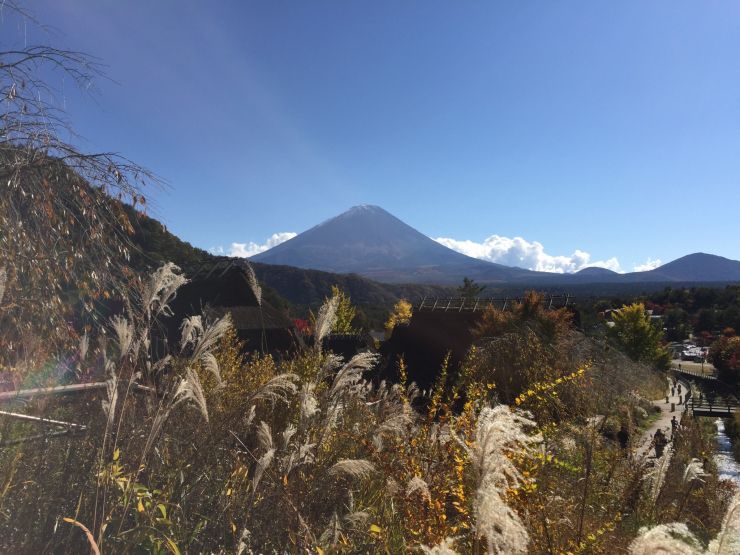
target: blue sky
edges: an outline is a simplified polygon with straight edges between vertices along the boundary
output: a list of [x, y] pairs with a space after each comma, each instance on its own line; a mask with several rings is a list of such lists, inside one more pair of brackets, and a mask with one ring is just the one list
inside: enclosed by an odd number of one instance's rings
[[93, 102], [65, 86], [63, 100], [88, 150], [114, 150], [152, 169], [170, 183], [168, 191], [154, 192], [155, 215], [182, 238], [200, 247], [251, 252], [275, 233], [300, 232], [356, 204], [378, 204], [427, 235], [476, 256], [543, 269], [572, 270], [597, 261], [627, 271], [656, 258], [665, 262], [698, 250], [740, 259], [740, 6], [733, 2], [658, 1], [644, 2], [409, 1], [220, 2], [41, 0], [27, 3], [42, 21], [56, 27], [52, 35], [21, 27], [7, 17], [0, 24], [0, 41], [50, 42], [99, 56], [114, 82], [99, 82], [100, 94]]

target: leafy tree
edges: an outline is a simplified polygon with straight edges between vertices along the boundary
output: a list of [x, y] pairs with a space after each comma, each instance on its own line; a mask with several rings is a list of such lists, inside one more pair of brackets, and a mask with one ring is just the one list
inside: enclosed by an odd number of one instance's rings
[[462, 286], [458, 287], [458, 291], [461, 297], [467, 300], [472, 300], [477, 298], [486, 288], [486, 286], [478, 285], [474, 280], [464, 277]]
[[694, 326], [694, 330], [697, 334], [703, 331], [712, 332], [716, 324], [715, 312], [712, 309], [700, 309], [696, 316], [696, 320]]
[[666, 336], [669, 341], [681, 341], [687, 338], [692, 329], [691, 327], [689, 315], [686, 311], [680, 308], [673, 308], [666, 311], [663, 320], [666, 331]]
[[350, 334], [357, 333], [357, 329], [352, 326], [356, 315], [356, 308], [352, 305], [350, 297], [334, 284], [331, 289], [332, 293], [332, 297], [338, 298], [338, 302], [335, 322], [332, 328], [332, 333], [345, 334]]
[[405, 299], [400, 299], [394, 306], [392, 311], [385, 325], [385, 332], [386, 338], [390, 337], [395, 326], [399, 324], [408, 324], [412, 315], [412, 304]]
[[740, 383], [740, 336], [723, 336], [718, 339], [710, 346], [709, 355], [709, 359], [717, 369], [721, 379], [733, 385]]
[[[692, 329], [695, 335], [699, 335], [703, 332], [715, 332], [726, 327], [740, 329], [740, 285], [729, 285], [722, 288], [697, 287], [676, 289], [667, 288], [661, 292], [650, 295], [646, 300], [646, 305], [651, 301], [656, 303], [655, 309], [664, 307], [666, 317], [674, 310], [685, 311], [692, 325]], [[673, 327], [667, 322], [668, 338], [672, 340], [675, 331], [680, 331], [683, 326]]]
[[740, 329], [740, 308], [737, 304], [733, 306], [729, 306], [725, 310], [721, 311], [719, 318], [719, 323], [724, 327], [728, 327], [732, 328], [736, 330]]
[[609, 329], [609, 333], [612, 338], [628, 356], [634, 360], [651, 364], [657, 367], [667, 369], [670, 362], [670, 356], [662, 344], [663, 340], [663, 333], [661, 328], [654, 324], [647, 312], [643, 303], [635, 303], [623, 307], [614, 313], [613, 320], [614, 325]]

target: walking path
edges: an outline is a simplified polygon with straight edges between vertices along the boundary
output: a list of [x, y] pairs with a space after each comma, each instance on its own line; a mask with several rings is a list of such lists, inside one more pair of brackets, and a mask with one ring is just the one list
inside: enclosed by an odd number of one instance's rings
[[[674, 415], [679, 423], [684, 412], [684, 405], [679, 403], [679, 396], [676, 390], [676, 395], [670, 396], [670, 388], [666, 393], [669, 395], [667, 404], [665, 396], [661, 399], [653, 401], [653, 405], [660, 408], [661, 412], [657, 420], [643, 433], [635, 446], [635, 457], [655, 456], [652, 440], [657, 430], [662, 429], [667, 439], [671, 439], [671, 420]], [[680, 400], [683, 401], [686, 395], [688, 383], [679, 381], [681, 385], [681, 393]], [[671, 404], [674, 403], [674, 411], [671, 413]]]

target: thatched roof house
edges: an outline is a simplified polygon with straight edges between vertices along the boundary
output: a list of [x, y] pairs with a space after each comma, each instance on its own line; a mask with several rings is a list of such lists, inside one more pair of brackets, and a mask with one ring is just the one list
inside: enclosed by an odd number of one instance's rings
[[[507, 310], [522, 302], [523, 297], [494, 299], [457, 299], [425, 300], [415, 308], [409, 323], [395, 327], [391, 336], [381, 347], [384, 365], [380, 376], [393, 380], [398, 379], [398, 361], [403, 357], [407, 370], [408, 380], [416, 382], [423, 390], [433, 386], [447, 355], [450, 354], [448, 370], [450, 375], [457, 373], [476, 339], [473, 331], [488, 306], [503, 310]], [[569, 296], [552, 295], [544, 298], [542, 302], [547, 309], [566, 308], [572, 311], [574, 323], [580, 325], [580, 315], [572, 304]]]
[[229, 313], [239, 338], [246, 342], [246, 348], [250, 351], [278, 354], [294, 350], [302, 341], [289, 318], [268, 304], [257, 299], [245, 270], [237, 265], [227, 265], [223, 267], [213, 267], [207, 272], [200, 272], [188, 283], [181, 287], [171, 305], [174, 315], [167, 319], [167, 336], [170, 343], [179, 340], [179, 325], [185, 317], [201, 314], [208, 320], [213, 320]]
[[449, 368], [453, 375], [459, 368], [474, 340], [472, 330], [480, 317], [480, 312], [430, 312], [416, 310], [408, 324], [400, 324], [395, 327], [391, 336], [380, 348], [385, 364], [381, 376], [396, 381], [399, 360], [403, 357], [407, 370], [408, 380], [415, 382], [423, 389], [428, 389], [434, 384], [446, 356], [450, 353]]

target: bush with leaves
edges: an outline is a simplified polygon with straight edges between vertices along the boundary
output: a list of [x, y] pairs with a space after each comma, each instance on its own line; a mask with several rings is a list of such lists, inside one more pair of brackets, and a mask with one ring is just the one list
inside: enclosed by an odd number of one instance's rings
[[408, 324], [412, 316], [412, 306], [410, 302], [405, 299], [400, 299], [394, 306], [384, 326], [386, 339], [390, 337], [396, 325], [403, 324]]
[[491, 306], [486, 309], [474, 330], [476, 341], [461, 375], [463, 388], [472, 383], [482, 383], [495, 384], [495, 393], [500, 402], [509, 404], [532, 384], [550, 381], [569, 372], [565, 367], [562, 347], [570, 328], [570, 314], [564, 310], [547, 310], [543, 303], [543, 296], [529, 292], [522, 301], [511, 310], [501, 310]]
[[609, 329], [609, 335], [616, 344], [634, 360], [651, 364], [660, 369], [667, 369], [670, 365], [670, 356], [663, 344], [663, 332], [660, 326], [653, 322], [643, 303], [636, 303], [624, 306], [613, 314], [613, 325]]
[[721, 379], [729, 384], [735, 386], [740, 383], [740, 336], [732, 335], [734, 336], [722, 336], [711, 344], [709, 351], [709, 359], [718, 371]]

